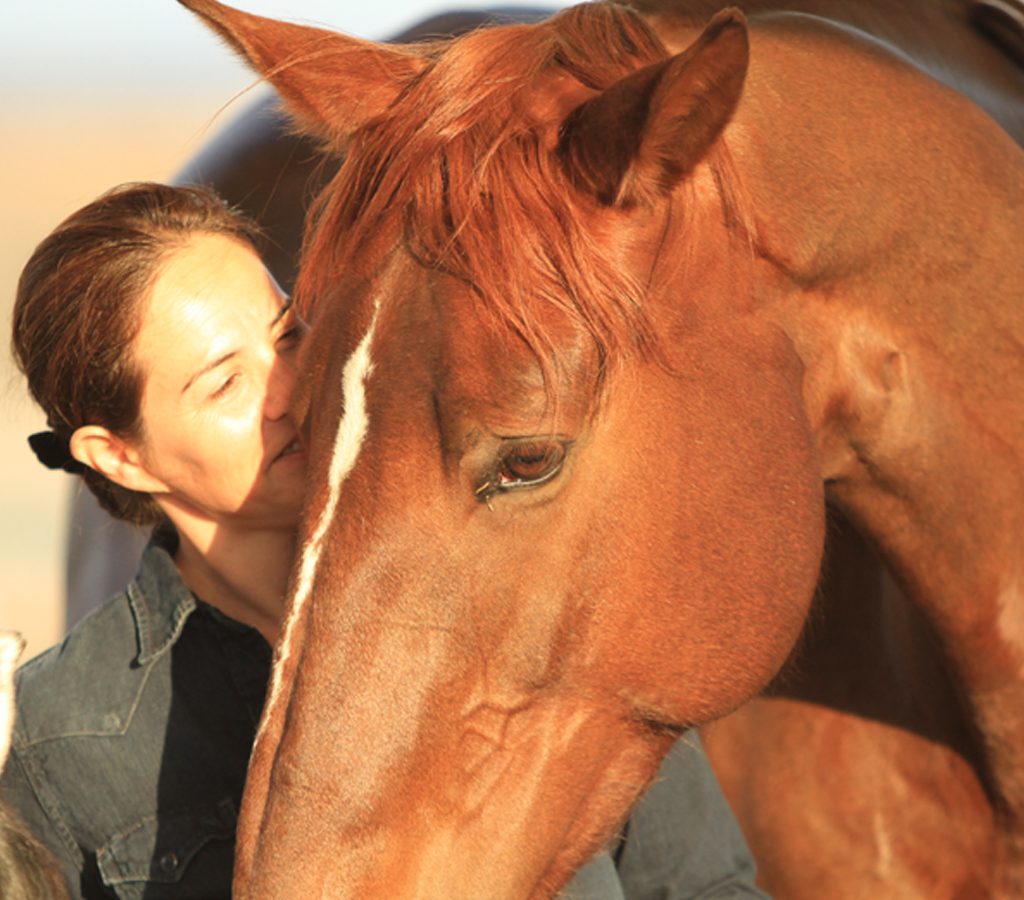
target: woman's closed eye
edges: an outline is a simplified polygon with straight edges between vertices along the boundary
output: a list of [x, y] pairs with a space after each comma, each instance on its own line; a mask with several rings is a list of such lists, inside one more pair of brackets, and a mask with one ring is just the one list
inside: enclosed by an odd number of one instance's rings
[[236, 372], [229, 375], [210, 395], [211, 399], [217, 400], [227, 396], [238, 383], [239, 377], [239, 373]]
[[307, 324], [291, 308], [283, 324], [284, 328], [277, 340], [277, 347], [287, 350], [297, 347], [309, 329]]
[[305, 330], [300, 324], [294, 323], [280, 335], [277, 342], [279, 347], [286, 349], [293, 347], [301, 340]]

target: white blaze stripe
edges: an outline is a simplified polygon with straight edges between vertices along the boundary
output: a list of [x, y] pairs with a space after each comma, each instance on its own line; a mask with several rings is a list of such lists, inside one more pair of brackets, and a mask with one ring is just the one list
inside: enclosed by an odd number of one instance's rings
[[346, 363], [342, 374], [343, 412], [339, 424], [328, 474], [328, 496], [311, 537], [302, 550], [299, 570], [290, 611], [283, 625], [279, 658], [273, 668], [268, 696], [256, 738], [258, 742], [278, 700], [281, 690], [282, 671], [293, 650], [294, 627], [309, 596], [321, 554], [325, 537], [335, 515], [342, 484], [355, 464], [368, 428], [365, 385], [373, 369], [370, 350], [377, 319], [376, 312], [367, 332]]

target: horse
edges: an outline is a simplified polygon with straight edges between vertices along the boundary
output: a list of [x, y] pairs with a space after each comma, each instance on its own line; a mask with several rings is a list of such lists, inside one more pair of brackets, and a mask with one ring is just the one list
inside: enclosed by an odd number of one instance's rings
[[[241, 13], [210, 0], [182, 0], [273, 82], [301, 123], [346, 159], [313, 210], [295, 296], [317, 318], [295, 404], [309, 444], [313, 483], [274, 672], [247, 782], [236, 873], [238, 896], [549, 897], [613, 832], [679, 733], [734, 712], [708, 729], [710, 751], [771, 888], [787, 896], [951, 896], [1015, 896], [1024, 892], [1024, 616], [1021, 583], [1024, 341], [1020, 71], [977, 37], [964, 37], [955, 3], [878, 10], [819, 2], [718, 11], [706, 2], [577, 7], [540, 24], [488, 28], [453, 41], [397, 49]], [[768, 697], [743, 706], [790, 662]]]

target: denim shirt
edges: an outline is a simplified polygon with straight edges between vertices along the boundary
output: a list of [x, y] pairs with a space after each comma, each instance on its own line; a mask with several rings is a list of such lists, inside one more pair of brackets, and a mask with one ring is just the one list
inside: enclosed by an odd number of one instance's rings
[[58, 645], [23, 666], [17, 677], [17, 713], [10, 758], [3, 776], [4, 794], [33, 832], [51, 848], [67, 875], [72, 897], [204, 898], [229, 897], [235, 828], [250, 751], [270, 670], [271, 650], [262, 635], [196, 600], [182, 582], [169, 552], [153, 543], [145, 551], [137, 577], [127, 588], [85, 619]]
[[[184, 585], [168, 551], [152, 542], [144, 552], [138, 576], [127, 588], [77, 625], [63, 642], [23, 666], [17, 678], [17, 714], [10, 757], [2, 779], [4, 795], [34, 833], [50, 847], [65, 872], [72, 897], [116, 897], [125, 899], [230, 898], [235, 830], [247, 765], [270, 671], [271, 651], [263, 636], [195, 598]], [[576, 900], [672, 900], [763, 896], [753, 885], [753, 862], [694, 734], [683, 739], [667, 759], [655, 783], [632, 816], [612, 856], [606, 852], [582, 870], [564, 892]]]

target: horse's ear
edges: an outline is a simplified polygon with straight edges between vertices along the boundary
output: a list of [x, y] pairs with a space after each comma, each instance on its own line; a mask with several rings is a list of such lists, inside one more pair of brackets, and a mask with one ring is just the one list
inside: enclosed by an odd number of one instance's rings
[[221, 35], [254, 68], [272, 82], [287, 103], [292, 113], [311, 131], [336, 143], [343, 143], [349, 134], [370, 118], [385, 109], [403, 87], [422, 67], [422, 61], [409, 49], [383, 45], [316, 28], [286, 23], [238, 11], [213, 0], [178, 0]]
[[623, 207], [652, 202], [664, 196], [703, 159], [731, 117], [740, 98], [747, 69], [749, 51], [745, 18], [737, 9], [726, 9], [717, 14], [690, 48], [677, 55], [634, 72], [575, 109], [563, 124], [557, 150], [570, 180], [577, 188], [594, 194], [602, 203]]

